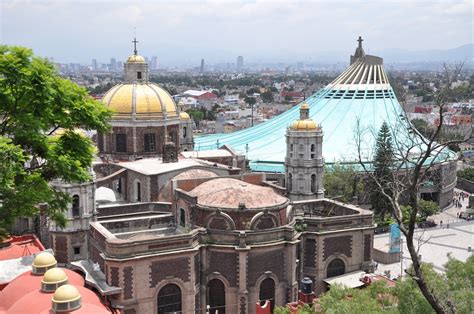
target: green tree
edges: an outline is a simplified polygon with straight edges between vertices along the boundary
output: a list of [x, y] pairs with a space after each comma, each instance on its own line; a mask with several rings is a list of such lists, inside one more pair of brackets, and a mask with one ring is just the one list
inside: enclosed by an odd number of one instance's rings
[[0, 227], [7, 228], [16, 217], [33, 217], [40, 213], [39, 204], [46, 204], [41, 207], [41, 212], [63, 226], [65, 222], [64, 211], [69, 200], [66, 194], [56, 191], [47, 183], [54, 179], [60, 179], [66, 182], [81, 182], [90, 179], [88, 169], [91, 165], [95, 150], [92, 141], [80, 133], [76, 129], [107, 131], [110, 114], [104, 106], [90, 97], [85, 89], [59, 76], [53, 66], [47, 60], [34, 56], [31, 50], [23, 47], [13, 47], [1, 45], [0, 50], [0, 205]]
[[391, 187], [389, 187], [392, 176], [393, 161], [394, 155], [391, 133], [387, 123], [383, 121], [376, 140], [375, 155], [373, 162], [374, 179], [369, 184], [371, 193], [370, 194], [370, 202], [375, 215], [377, 215], [383, 221], [386, 213], [391, 213], [391, 207], [388, 199], [383, 194], [377, 184], [380, 184], [382, 189], [389, 191]]
[[263, 102], [268, 103], [270, 103], [274, 101], [273, 93], [269, 90], [268, 90], [260, 95]]
[[419, 118], [411, 120], [412, 125], [416, 128], [415, 129], [419, 131], [424, 137], [428, 137], [432, 134], [433, 130], [428, 123], [428, 122], [422, 119], [417, 119]]
[[326, 197], [330, 198], [337, 199], [343, 202], [350, 202], [356, 196], [357, 196], [362, 189], [362, 185], [357, 176], [356, 172], [352, 166], [353, 165], [341, 165], [340, 163], [336, 163], [331, 166], [325, 166], [325, 173], [323, 178]]
[[244, 101], [249, 105], [252, 107], [256, 102], [256, 101], [255, 97], [253, 97], [245, 96]]

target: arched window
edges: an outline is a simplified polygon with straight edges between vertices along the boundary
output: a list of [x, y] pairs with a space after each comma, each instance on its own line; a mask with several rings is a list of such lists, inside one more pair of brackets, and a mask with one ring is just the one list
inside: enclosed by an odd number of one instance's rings
[[182, 305], [181, 290], [177, 285], [173, 284], [169, 284], [161, 288], [158, 294], [157, 303], [158, 314], [172, 313], [176, 312], [181, 313], [182, 309]]
[[311, 191], [312, 193], [316, 193], [316, 176], [317, 175], [313, 174], [311, 176]]
[[311, 144], [311, 152], [314, 152], [315, 148], [315, 145], [313, 144]]
[[270, 300], [271, 304], [271, 312], [272, 314], [275, 306], [275, 283], [273, 279], [269, 278], [268, 278], [264, 280], [263, 280], [261, 284], [260, 283], [259, 300], [261, 301], [261, 305], [263, 306], [266, 300]]
[[183, 138], [186, 138], [187, 134], [187, 127], [183, 127]]
[[288, 183], [287, 181], [288, 187], [288, 191], [291, 191], [292, 190], [292, 186], [293, 182], [292, 173], [289, 173], [288, 178]]
[[144, 135], [144, 148], [145, 152], [154, 152], [156, 151], [156, 147], [155, 134], [153, 133], [147, 133], [145, 134]]
[[218, 313], [221, 314], [225, 314], [225, 287], [222, 281], [218, 279], [213, 279], [208, 282], [208, 291], [207, 298], [210, 309], [209, 313], [212, 314]]
[[185, 210], [182, 208], [180, 208], [180, 226], [185, 227], [186, 223]]
[[141, 183], [140, 181], [136, 181], [135, 186], [135, 201], [140, 202], [142, 201], [141, 192], [142, 194], [141, 189]]
[[116, 152], [127, 152], [126, 134], [115, 134], [116, 144]]
[[336, 276], [343, 275], [345, 272], [345, 265], [343, 261], [341, 259], [337, 258], [330, 262], [327, 268], [327, 278], [335, 277]]
[[73, 217], [77, 217], [80, 216], [80, 200], [79, 195], [73, 195], [72, 200], [72, 215]]

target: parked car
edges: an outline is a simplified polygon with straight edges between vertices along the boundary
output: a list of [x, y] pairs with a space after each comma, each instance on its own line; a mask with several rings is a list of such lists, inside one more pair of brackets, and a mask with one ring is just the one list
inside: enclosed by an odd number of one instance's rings
[[467, 220], [467, 221], [474, 220], [474, 213], [467, 211], [465, 212], [461, 212], [459, 216], [459, 218]]

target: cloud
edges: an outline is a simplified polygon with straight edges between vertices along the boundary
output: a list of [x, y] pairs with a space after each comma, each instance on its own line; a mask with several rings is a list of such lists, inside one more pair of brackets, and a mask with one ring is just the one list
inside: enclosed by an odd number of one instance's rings
[[355, 40], [360, 34], [366, 39], [364, 43], [368, 49], [378, 50], [391, 48], [412, 49], [452, 48], [472, 41], [472, 27], [473, 23], [472, 2], [468, 0], [410, 1], [400, 0], [392, 1], [370, 0], [296, 1], [262, 0], [248, 1], [218, 0], [196, 1], [188, 0], [94, 1], [90, 0], [62, 1], [1, 1], [0, 6], [0, 37], [3, 43], [31, 46], [39, 53], [62, 60], [79, 61], [83, 62], [95, 58], [105, 60], [111, 57], [124, 58], [130, 53], [134, 27], [136, 26], [140, 52], [146, 55], [157, 55], [164, 63], [185, 60], [196, 63], [203, 57], [210, 61], [234, 60], [237, 55], [244, 55], [247, 59], [288, 59], [307, 58], [322, 52], [341, 51], [351, 53], [356, 44]]

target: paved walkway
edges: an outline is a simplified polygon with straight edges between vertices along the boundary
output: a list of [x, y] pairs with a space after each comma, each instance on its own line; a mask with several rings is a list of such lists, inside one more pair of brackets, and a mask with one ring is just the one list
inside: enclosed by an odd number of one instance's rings
[[[422, 261], [433, 263], [434, 269], [440, 271], [444, 271], [444, 265], [448, 260], [448, 254], [457, 259], [464, 261], [473, 253], [468, 248], [474, 249], [474, 221], [466, 221], [457, 217], [457, 213], [465, 211], [468, 204], [468, 198], [465, 198], [462, 208], [455, 208], [452, 206], [441, 213], [431, 217], [438, 225], [437, 227], [424, 229], [417, 229], [415, 232], [416, 246], [419, 247], [419, 255], [421, 255]], [[379, 264], [376, 273], [384, 275], [386, 271], [390, 272], [390, 278], [396, 278], [407, 268], [411, 265], [411, 259], [405, 244], [403, 247], [403, 262], [396, 263], [387, 265]], [[381, 247], [388, 246], [389, 240], [389, 234], [375, 235], [374, 242], [374, 247]], [[456, 189], [457, 193], [461, 191]], [[443, 221], [442, 225], [439, 223]]]

